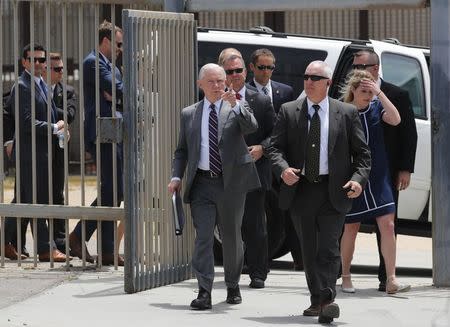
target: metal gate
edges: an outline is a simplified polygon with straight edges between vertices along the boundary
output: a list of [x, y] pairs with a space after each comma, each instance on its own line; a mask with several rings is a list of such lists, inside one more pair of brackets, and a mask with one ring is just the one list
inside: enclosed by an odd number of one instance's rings
[[173, 152], [177, 142], [181, 109], [193, 103], [196, 96], [196, 23], [193, 15], [130, 10], [123, 10], [122, 17], [124, 36], [124, 138], [125, 160], [125, 214], [126, 218], [125, 245], [125, 291], [131, 293], [191, 278], [190, 260], [194, 234], [192, 224], [187, 221], [182, 235], [176, 237], [171, 201], [167, 188], [171, 175], [171, 164]]

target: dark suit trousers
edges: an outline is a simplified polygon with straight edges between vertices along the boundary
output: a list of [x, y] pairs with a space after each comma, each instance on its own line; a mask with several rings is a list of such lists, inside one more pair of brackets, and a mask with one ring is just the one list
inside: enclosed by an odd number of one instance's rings
[[213, 179], [206, 177], [197, 175], [193, 182], [190, 195], [190, 204], [193, 221], [196, 232], [195, 245], [192, 260], [192, 267], [198, 281], [199, 287], [204, 288], [211, 293], [214, 277], [214, 256], [213, 252], [214, 236], [214, 229], [217, 223], [222, 240], [223, 260], [225, 283], [227, 287], [232, 288], [236, 287], [239, 282], [243, 264], [243, 246], [241, 230], [245, 198], [245, 193], [241, 193], [224, 190], [222, 178]]
[[[58, 148], [55, 149], [53, 164], [53, 204], [64, 205], [64, 149]], [[61, 251], [65, 252], [65, 220], [61, 219], [53, 219], [53, 236], [58, 249]]]
[[[113, 206], [113, 198], [114, 192], [113, 188], [112, 145], [110, 144], [101, 144], [101, 168], [100, 172], [101, 184], [101, 206]], [[112, 221], [101, 221], [102, 237], [102, 253], [113, 254], [114, 248], [114, 226]], [[123, 153], [122, 144], [117, 144], [117, 168], [116, 172], [117, 180], [117, 205], [118, 207], [123, 199]], [[89, 220], [86, 223], [86, 242], [90, 239], [92, 235], [97, 228], [97, 221]], [[81, 221], [76, 226], [74, 230], [75, 235], [81, 240]], [[97, 206], [98, 202], [96, 198], [92, 203], [91, 206]]]
[[339, 238], [341, 234], [345, 219], [345, 214], [340, 213], [334, 209], [329, 199], [328, 182], [314, 183], [310, 183], [303, 177], [300, 181], [291, 208], [291, 214], [294, 226], [299, 236], [301, 242], [305, 274], [308, 286], [311, 296], [311, 304], [315, 305], [323, 303], [324, 297], [324, 292], [331, 291], [331, 299], [325, 299], [326, 300], [333, 300], [336, 294], [336, 281], [339, 270], [340, 264]]
[[249, 275], [251, 279], [255, 278], [266, 279], [268, 270], [268, 245], [266, 221], [265, 210], [265, 197], [266, 191], [262, 189], [259, 189], [254, 191], [247, 193], [244, 213], [242, 225], [242, 235], [245, 246], [245, 258], [249, 271]]

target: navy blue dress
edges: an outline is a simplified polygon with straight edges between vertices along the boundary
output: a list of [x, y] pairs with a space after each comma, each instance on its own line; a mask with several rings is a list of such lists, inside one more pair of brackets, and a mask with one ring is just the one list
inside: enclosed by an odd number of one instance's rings
[[370, 146], [372, 165], [369, 180], [360, 196], [353, 201], [352, 210], [346, 215], [346, 223], [367, 222], [373, 221], [380, 216], [395, 212], [395, 205], [391, 185], [390, 175], [383, 133], [382, 118], [384, 111], [380, 101], [378, 99], [371, 102], [366, 110], [359, 112], [362, 125], [365, 134], [366, 142]]

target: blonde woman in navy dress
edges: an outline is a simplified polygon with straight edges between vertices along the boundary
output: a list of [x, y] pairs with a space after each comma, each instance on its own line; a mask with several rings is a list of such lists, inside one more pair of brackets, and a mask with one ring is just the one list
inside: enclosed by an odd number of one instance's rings
[[343, 91], [343, 101], [354, 104], [358, 109], [366, 139], [371, 151], [372, 165], [369, 181], [360, 196], [354, 200], [352, 209], [346, 217], [345, 227], [341, 242], [342, 272], [342, 292], [354, 293], [355, 289], [352, 284], [350, 272], [350, 268], [355, 246], [355, 241], [361, 222], [376, 221], [381, 233], [381, 251], [385, 259], [387, 276], [386, 287], [386, 293], [391, 294], [409, 290], [410, 286], [401, 284], [397, 280], [395, 276], [396, 248], [396, 238], [394, 232], [394, 223], [395, 205], [392, 192], [386, 151], [383, 136], [382, 121], [393, 126], [398, 125], [401, 119], [396, 108], [381, 90], [369, 72], [361, 70], [355, 70], [350, 75]]

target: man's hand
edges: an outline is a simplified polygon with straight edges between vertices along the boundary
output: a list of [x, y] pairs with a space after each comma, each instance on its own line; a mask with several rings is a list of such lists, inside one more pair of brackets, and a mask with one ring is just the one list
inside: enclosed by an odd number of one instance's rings
[[5, 149], [6, 147], [6, 152], [8, 159], [11, 159], [12, 155], [13, 146], [13, 142], [9, 142], [6, 146]]
[[360, 195], [362, 191], [362, 187], [361, 186], [358, 182], [349, 180], [343, 187], [343, 189], [347, 191], [347, 197], [350, 198], [356, 198]]
[[222, 94], [222, 100], [227, 101], [230, 103], [232, 108], [234, 108], [236, 105], [236, 100], [237, 102], [236, 96], [236, 92], [232, 89], [233, 85], [231, 83], [227, 91]]
[[106, 101], [111, 102], [112, 102], [112, 94], [111, 96], [108, 92], [104, 91], [103, 90], [103, 95]]
[[175, 192], [180, 191], [181, 187], [181, 181], [179, 180], [172, 180], [168, 185], [168, 190], [172, 195]]
[[63, 120], [59, 120], [56, 124], [58, 128], [58, 131], [63, 130], [65, 126], [64, 122]]
[[285, 169], [282, 174], [281, 177], [285, 184], [286, 184], [289, 186], [291, 186], [298, 182], [300, 178], [297, 174], [300, 174], [301, 170], [295, 168], [289, 167]]
[[410, 183], [411, 173], [408, 171], [399, 171], [397, 178], [396, 187], [398, 191], [404, 190], [408, 188]]
[[263, 155], [263, 149], [261, 145], [255, 145], [248, 147], [249, 152], [255, 162], [260, 159]]

